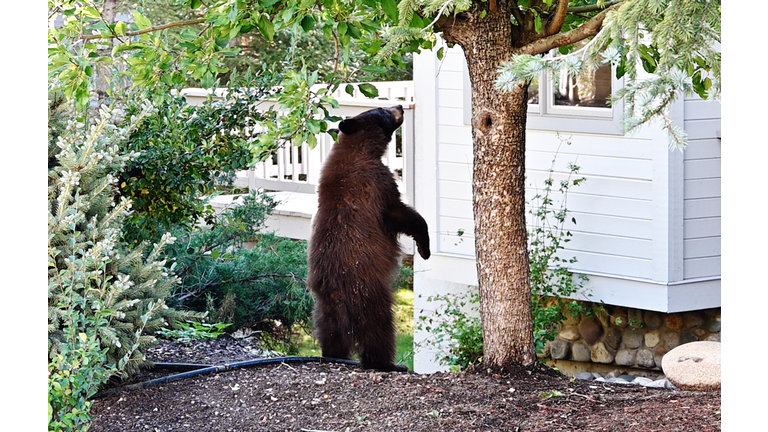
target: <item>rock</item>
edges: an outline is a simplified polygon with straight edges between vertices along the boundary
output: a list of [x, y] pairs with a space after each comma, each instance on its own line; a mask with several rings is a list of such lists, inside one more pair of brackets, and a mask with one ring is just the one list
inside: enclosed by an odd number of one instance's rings
[[603, 328], [601, 324], [592, 317], [583, 319], [579, 325], [579, 333], [582, 339], [584, 339], [589, 346], [595, 344], [603, 333]]
[[601, 363], [606, 364], [614, 362], [614, 356], [608, 349], [603, 342], [598, 342], [592, 347], [591, 352], [591, 358], [592, 362], [597, 363]]
[[642, 367], [651, 368], [657, 365], [654, 358], [654, 354], [651, 350], [647, 349], [641, 349], [637, 351], [635, 358], [636, 365]]
[[718, 316], [712, 317], [706, 322], [706, 326], [709, 332], [715, 333], [719, 333], [721, 330], [721, 319], [720, 315], [716, 315]]
[[662, 321], [661, 316], [657, 312], [651, 311], [646, 311], [644, 314], [644, 319], [645, 327], [650, 330], [654, 330], [660, 328]]
[[617, 352], [615, 359], [615, 364], [622, 366], [631, 366], [635, 364], [635, 351], [626, 349], [622, 349]]
[[622, 339], [622, 335], [621, 331], [616, 328], [609, 328], [603, 338], [603, 342], [612, 349], [614, 350], [618, 349]]
[[557, 339], [552, 341], [549, 348], [549, 353], [551, 358], [559, 360], [567, 358], [570, 352], [570, 342], [561, 339]]
[[641, 385], [645, 387], [654, 388], [666, 388], [667, 380], [665, 379], [660, 379], [658, 380], [652, 381], [649, 383], [644, 382], [638, 383]]
[[653, 380], [649, 378], [643, 377], [636, 377], [631, 383], [644, 386], [648, 386], [653, 383]]
[[568, 327], [563, 330], [559, 332], [558, 337], [565, 340], [573, 342], [579, 339], [579, 333], [577, 329], [573, 327]]
[[680, 344], [686, 344], [692, 342], [698, 341], [699, 337], [693, 332], [689, 331], [684, 331], [681, 335], [680, 340]]
[[670, 350], [680, 345], [680, 335], [676, 332], [671, 331], [663, 334], [662, 339], [665, 347]]
[[610, 320], [612, 324], [618, 327], [623, 328], [627, 327], [627, 326], [629, 322], [628, 317], [625, 313], [621, 312], [617, 312], [610, 316]]
[[576, 374], [574, 378], [578, 379], [579, 380], [591, 381], [595, 378], [593, 374], [589, 372], [581, 372], [583, 373]]
[[643, 335], [640, 331], [634, 330], [624, 331], [623, 339], [625, 348], [634, 349], [641, 347], [643, 344]]
[[656, 347], [659, 344], [660, 340], [660, 335], [658, 330], [654, 330], [649, 332], [644, 335], [645, 346], [652, 348]]
[[679, 330], [683, 328], [684, 323], [681, 314], [668, 314], [665, 319], [664, 322], [667, 327], [672, 330]]
[[655, 350], [654, 351], [654, 362], [656, 366], [661, 367], [662, 359], [663, 357], [669, 350], [663, 346], [657, 346]]
[[717, 342], [699, 341], [681, 345], [669, 351], [662, 359], [662, 368], [668, 380], [682, 390], [703, 391], [715, 391], [721, 389], [721, 344]]
[[702, 314], [694, 311], [695, 312], [687, 312], [683, 314], [683, 322], [684, 328], [693, 328], [702, 326], [705, 322]]
[[591, 350], [589, 346], [585, 342], [580, 340], [572, 344], [571, 350], [572, 360], [582, 362], [589, 362], [591, 359]]
[[639, 309], [629, 309], [628, 312], [628, 318], [630, 322], [633, 326], [638, 326], [643, 325], [643, 311]]

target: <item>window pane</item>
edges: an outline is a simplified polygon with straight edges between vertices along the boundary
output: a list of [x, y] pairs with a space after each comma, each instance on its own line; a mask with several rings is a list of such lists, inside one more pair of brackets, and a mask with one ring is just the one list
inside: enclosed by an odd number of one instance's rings
[[539, 94], [539, 77], [533, 79], [530, 84], [528, 90], [528, 104], [530, 105], [534, 104], [539, 104], [540, 95]]
[[554, 103], [558, 106], [610, 107], [608, 100], [611, 94], [611, 64], [605, 64], [593, 71], [585, 71], [580, 75], [576, 77], [570, 76], [564, 71], [554, 76], [553, 79]]

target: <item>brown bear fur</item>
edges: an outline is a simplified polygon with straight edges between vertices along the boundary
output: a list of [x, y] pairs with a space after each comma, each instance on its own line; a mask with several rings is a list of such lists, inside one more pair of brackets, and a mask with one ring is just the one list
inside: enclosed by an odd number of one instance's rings
[[308, 285], [316, 301], [313, 317], [315, 330], [324, 357], [349, 359], [354, 352], [358, 353], [363, 367], [388, 371], [408, 371], [405, 366], [395, 364], [396, 338], [392, 308], [394, 299], [392, 285], [397, 274], [401, 252], [397, 236], [404, 232], [416, 241], [419, 254], [426, 260], [430, 255], [427, 223], [416, 211], [402, 202], [393, 174], [381, 161], [393, 133], [403, 122], [403, 110], [401, 106], [371, 110], [341, 122], [338, 142], [333, 146], [321, 172], [318, 188], [318, 207], [309, 244], [309, 266]]

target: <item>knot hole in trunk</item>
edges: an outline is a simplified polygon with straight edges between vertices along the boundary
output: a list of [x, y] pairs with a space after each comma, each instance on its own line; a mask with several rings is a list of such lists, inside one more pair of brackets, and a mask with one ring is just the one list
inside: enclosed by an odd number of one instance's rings
[[477, 112], [474, 118], [473, 127], [478, 131], [485, 133], [489, 132], [494, 125], [496, 118], [495, 114], [493, 111], [486, 109], [482, 109]]

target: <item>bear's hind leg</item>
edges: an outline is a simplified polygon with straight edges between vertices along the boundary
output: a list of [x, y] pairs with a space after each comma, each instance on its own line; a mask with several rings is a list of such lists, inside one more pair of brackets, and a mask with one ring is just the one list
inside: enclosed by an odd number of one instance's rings
[[361, 360], [361, 365], [367, 369], [375, 369], [387, 372], [389, 371], [408, 372], [408, 367], [394, 363], [396, 355], [396, 334], [393, 322], [393, 318], [390, 306], [386, 311], [380, 311], [376, 313], [369, 311], [366, 321], [362, 327], [363, 331], [358, 334], [358, 350]]
[[351, 359], [351, 351], [352, 343], [350, 335], [346, 328], [346, 326], [342, 324], [342, 320], [337, 314], [320, 307], [316, 307], [314, 315], [314, 319], [315, 335], [319, 342], [323, 357], [341, 359]]

